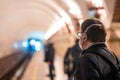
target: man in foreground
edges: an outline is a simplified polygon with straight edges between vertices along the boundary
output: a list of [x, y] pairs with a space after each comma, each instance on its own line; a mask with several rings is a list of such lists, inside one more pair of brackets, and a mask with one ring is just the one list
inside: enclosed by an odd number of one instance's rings
[[[99, 20], [92, 18], [93, 19], [88, 19], [83, 22], [81, 26], [81, 31], [79, 32], [78, 33], [80, 47], [84, 50], [83, 51], [80, 56], [77, 66], [74, 76], [74, 80], [118, 80], [115, 74], [115, 72], [113, 68], [114, 67], [109, 64], [109, 61], [117, 65], [118, 63], [118, 61], [114, 54], [109, 50], [108, 49], [105, 43], [106, 39], [106, 32], [104, 26]], [[107, 58], [108, 60], [105, 59]], [[104, 55], [104, 59], [103, 57]], [[101, 55], [103, 56], [100, 56]]]

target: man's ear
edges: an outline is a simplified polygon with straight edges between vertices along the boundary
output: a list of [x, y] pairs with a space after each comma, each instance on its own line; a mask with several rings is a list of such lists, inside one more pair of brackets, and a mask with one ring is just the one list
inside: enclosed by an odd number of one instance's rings
[[83, 41], [86, 41], [87, 40], [87, 36], [86, 32], [83, 36]]

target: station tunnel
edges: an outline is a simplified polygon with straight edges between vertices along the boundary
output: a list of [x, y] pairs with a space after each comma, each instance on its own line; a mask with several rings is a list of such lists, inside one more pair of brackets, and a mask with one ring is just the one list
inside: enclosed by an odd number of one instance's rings
[[85, 19], [90, 18], [98, 18], [105, 26], [105, 28], [107, 32], [106, 43], [110, 50], [111, 50], [120, 58], [120, 26], [120, 0], [0, 0], [0, 80], [50, 80], [50, 78], [46, 76], [49, 72], [47, 63], [45, 63], [44, 58], [45, 53], [44, 52], [44, 48], [46, 43], [54, 43], [55, 53], [55, 67], [56, 73], [55, 80], [67, 80], [67, 77], [63, 70], [63, 62], [65, 54], [65, 53], [69, 47], [73, 46], [76, 38], [76, 34], [80, 29], [81, 24]]

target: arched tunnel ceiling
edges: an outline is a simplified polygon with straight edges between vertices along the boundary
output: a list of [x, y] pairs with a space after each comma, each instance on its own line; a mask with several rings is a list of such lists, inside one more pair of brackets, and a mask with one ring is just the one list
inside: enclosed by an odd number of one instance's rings
[[[0, 34], [0, 38], [1, 36], [3, 37], [5, 36], [9, 38], [13, 38], [20, 39], [20, 38], [28, 36], [29, 34], [30, 33], [34, 31], [39, 31], [46, 32], [55, 24], [62, 18], [67, 19], [65, 20], [69, 22], [71, 21], [68, 13], [69, 5], [68, 6], [67, 1], [61, 0], [16, 0], [0, 0], [0, 8], [1, 12], [0, 13], [0, 23], [1, 21], [0, 27], [1, 25]], [[75, 2], [78, 3], [80, 3], [79, 5], [83, 10], [82, 10], [82, 14], [84, 18], [88, 17], [86, 13], [87, 13], [87, 10], [85, 6], [86, 4], [84, 5], [81, 4], [86, 3], [85, 2], [84, 0], [79, 0]], [[79, 2], [83, 1], [81, 3]], [[75, 0], [71, 0], [73, 1]]]
[[44, 1], [40, 0], [21, 0], [17, 1], [13, 0], [12, 1], [6, 0], [1, 0], [0, 3], [0, 9], [1, 11], [0, 16], [0, 20], [1, 24], [0, 25], [1, 27], [0, 32], [0, 36], [6, 36], [10, 38], [10, 37], [14, 38], [12, 37], [22, 37], [29, 34], [30, 32], [34, 31], [38, 31], [47, 32], [48, 29], [54, 24], [58, 21], [59, 21], [61, 17], [61, 13], [60, 13], [56, 10], [58, 10], [61, 8], [58, 6], [55, 7], [51, 5], [55, 4], [51, 1], [43, 0]]

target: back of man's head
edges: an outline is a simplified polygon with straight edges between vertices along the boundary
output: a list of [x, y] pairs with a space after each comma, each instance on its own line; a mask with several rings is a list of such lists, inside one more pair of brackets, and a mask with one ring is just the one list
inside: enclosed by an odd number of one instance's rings
[[87, 39], [91, 41], [92, 42], [105, 42], [106, 34], [106, 33], [103, 23], [101, 23], [98, 19], [92, 18], [88, 19], [87, 19], [82, 23], [81, 28], [82, 33], [86, 33], [87, 35]]

